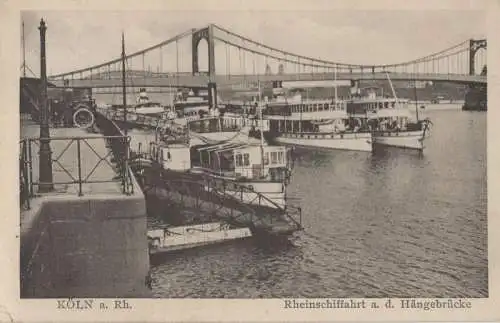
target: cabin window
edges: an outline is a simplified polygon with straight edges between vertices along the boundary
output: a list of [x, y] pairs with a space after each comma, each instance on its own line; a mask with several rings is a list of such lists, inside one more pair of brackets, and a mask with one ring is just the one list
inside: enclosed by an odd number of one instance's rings
[[242, 155], [241, 154], [237, 154], [236, 157], [235, 163], [236, 167], [240, 167], [243, 166], [242, 157]]
[[389, 106], [389, 102], [384, 102], [384, 108], [388, 108]]
[[285, 152], [282, 151], [278, 152], [278, 162], [281, 164], [285, 163], [284, 162], [284, 153]]
[[395, 102], [392, 102], [391, 104], [392, 108], [395, 108]]
[[244, 166], [248, 166], [250, 165], [249, 154], [247, 153], [246, 152], [243, 156], [244, 162]]
[[277, 164], [278, 155], [277, 152], [271, 152], [271, 163], [273, 164]]
[[264, 161], [264, 165], [269, 165], [269, 152], [267, 152], [264, 154], [263, 163]]
[[382, 109], [383, 107], [383, 102], [379, 102], [379, 108]]

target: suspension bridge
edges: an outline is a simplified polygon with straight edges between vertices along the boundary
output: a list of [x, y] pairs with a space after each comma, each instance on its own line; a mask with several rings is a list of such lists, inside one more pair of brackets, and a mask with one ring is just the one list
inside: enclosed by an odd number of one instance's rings
[[[487, 43], [486, 39], [470, 39], [435, 53], [405, 62], [381, 65], [362, 65], [337, 62], [299, 55], [255, 41], [217, 25], [212, 24], [203, 28], [189, 30], [158, 44], [126, 56], [126, 70], [127, 86], [156, 88], [185, 87], [206, 88], [209, 82], [217, 84], [218, 88], [237, 85], [245, 87], [255, 87], [257, 82], [274, 81], [368, 80], [385, 80], [388, 72], [392, 80], [411, 81], [444, 81], [465, 84], [486, 84], [488, 78], [481, 72], [486, 66], [486, 55]], [[57, 86], [103, 88], [121, 87], [121, 56], [101, 64], [50, 76], [48, 80]], [[208, 66], [202, 71], [200, 61], [203, 55], [207, 55]]]

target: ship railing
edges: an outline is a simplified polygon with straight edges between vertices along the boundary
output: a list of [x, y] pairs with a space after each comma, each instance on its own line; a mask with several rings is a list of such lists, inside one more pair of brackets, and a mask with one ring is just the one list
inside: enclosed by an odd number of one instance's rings
[[[179, 203], [184, 207], [202, 210], [201, 214], [207, 214], [222, 219], [229, 220], [238, 225], [257, 225], [263, 228], [268, 228], [271, 232], [273, 224], [285, 224], [293, 231], [302, 230], [301, 207], [283, 206], [279, 205], [262, 195], [249, 188], [244, 187], [236, 183], [237, 190], [232, 190], [228, 187], [224, 188], [217, 184], [219, 180], [200, 174], [200, 178], [183, 177], [179, 172], [179, 179], [168, 175], [165, 177], [159, 165], [151, 167], [145, 168], [145, 172], [140, 172], [142, 187], [146, 195], [150, 189], [159, 188], [165, 190], [163, 194], [170, 196], [172, 204]], [[244, 193], [252, 193], [257, 196], [249, 200], [244, 198]], [[226, 184], [233, 181], [224, 181]]]
[[119, 109], [98, 108], [97, 111], [104, 116], [109, 119], [115, 121], [125, 121], [133, 123], [139, 126], [143, 126], [155, 129], [163, 129], [168, 128], [172, 130], [181, 133], [186, 132], [186, 127], [182, 125], [177, 124], [174, 120], [164, 118], [160, 116], [151, 116], [143, 114], [132, 112], [127, 111], [127, 119], [125, 119], [123, 109], [117, 108]]

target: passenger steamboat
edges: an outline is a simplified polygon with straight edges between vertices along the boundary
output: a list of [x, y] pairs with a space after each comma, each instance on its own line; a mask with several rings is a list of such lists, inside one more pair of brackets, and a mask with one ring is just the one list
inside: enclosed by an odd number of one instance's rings
[[388, 74], [387, 77], [392, 90], [393, 97], [385, 97], [377, 93], [377, 87], [366, 87], [362, 93], [354, 96], [346, 102], [347, 112], [349, 116], [349, 123], [359, 127], [368, 131], [372, 134], [372, 142], [374, 147], [385, 146], [390, 146], [402, 148], [414, 149], [422, 151], [425, 147], [424, 143], [425, 139], [429, 137], [432, 123], [428, 118], [420, 120], [418, 106], [415, 107], [416, 121], [412, 114], [409, 105], [410, 101], [406, 99], [398, 99], [392, 83]]
[[264, 113], [264, 118], [270, 121], [270, 138], [277, 143], [302, 147], [366, 151], [372, 151], [371, 133], [362, 128], [362, 125], [356, 126], [351, 126], [348, 122], [350, 118], [346, 109], [347, 106], [346, 101], [337, 99], [329, 100], [304, 100], [300, 94], [298, 94], [291, 98], [279, 97], [274, 101], [267, 104], [267, 108]]

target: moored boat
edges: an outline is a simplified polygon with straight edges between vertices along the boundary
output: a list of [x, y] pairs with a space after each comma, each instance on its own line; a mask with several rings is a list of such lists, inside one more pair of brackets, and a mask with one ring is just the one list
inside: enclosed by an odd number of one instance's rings
[[372, 134], [373, 147], [384, 146], [389, 146], [420, 150], [424, 149], [424, 142], [426, 138], [430, 136], [432, 122], [427, 118], [419, 120], [419, 109], [416, 105], [416, 121], [409, 109], [409, 100], [403, 99], [398, 99], [393, 88], [389, 76], [388, 78], [389, 82], [393, 91], [393, 97], [385, 97], [381, 95], [377, 95], [377, 88], [373, 87], [365, 88], [363, 95], [356, 96], [347, 101], [347, 112], [350, 118], [349, 121], [352, 124], [360, 124]]
[[145, 88], [141, 88], [139, 95], [136, 100], [137, 100], [136, 104], [133, 108], [133, 112], [140, 115], [161, 116], [166, 112], [166, 108], [158, 102], [151, 101], [148, 96]]
[[250, 229], [245, 227], [238, 227], [227, 223], [219, 222], [211, 222], [201, 224], [181, 226], [167, 226], [160, 228], [150, 229], [147, 234], [149, 245], [149, 251], [151, 255], [159, 254], [205, 246], [232, 240], [241, 240], [252, 236]]
[[283, 98], [267, 104], [267, 108], [264, 112], [264, 118], [270, 121], [270, 135], [272, 139], [278, 143], [308, 148], [319, 148], [364, 151], [372, 151], [371, 134], [363, 130], [362, 125], [353, 127], [349, 127], [347, 122], [349, 118], [347, 114], [345, 101], [337, 100], [303, 100], [300, 95], [296, 95], [294, 98], [290, 99]]
[[231, 140], [213, 145], [192, 145], [190, 139], [182, 141], [168, 142], [160, 140], [151, 143], [150, 158], [159, 164], [165, 172], [166, 176], [170, 178], [201, 181], [205, 178], [210, 178], [211, 186], [204, 187], [208, 191], [216, 191], [226, 196], [233, 197], [242, 203], [255, 204], [268, 207], [282, 209], [286, 208], [286, 187], [290, 180], [291, 166], [288, 150], [283, 146], [273, 146], [264, 144], [254, 139], [249, 142], [247, 137], [238, 137]]

